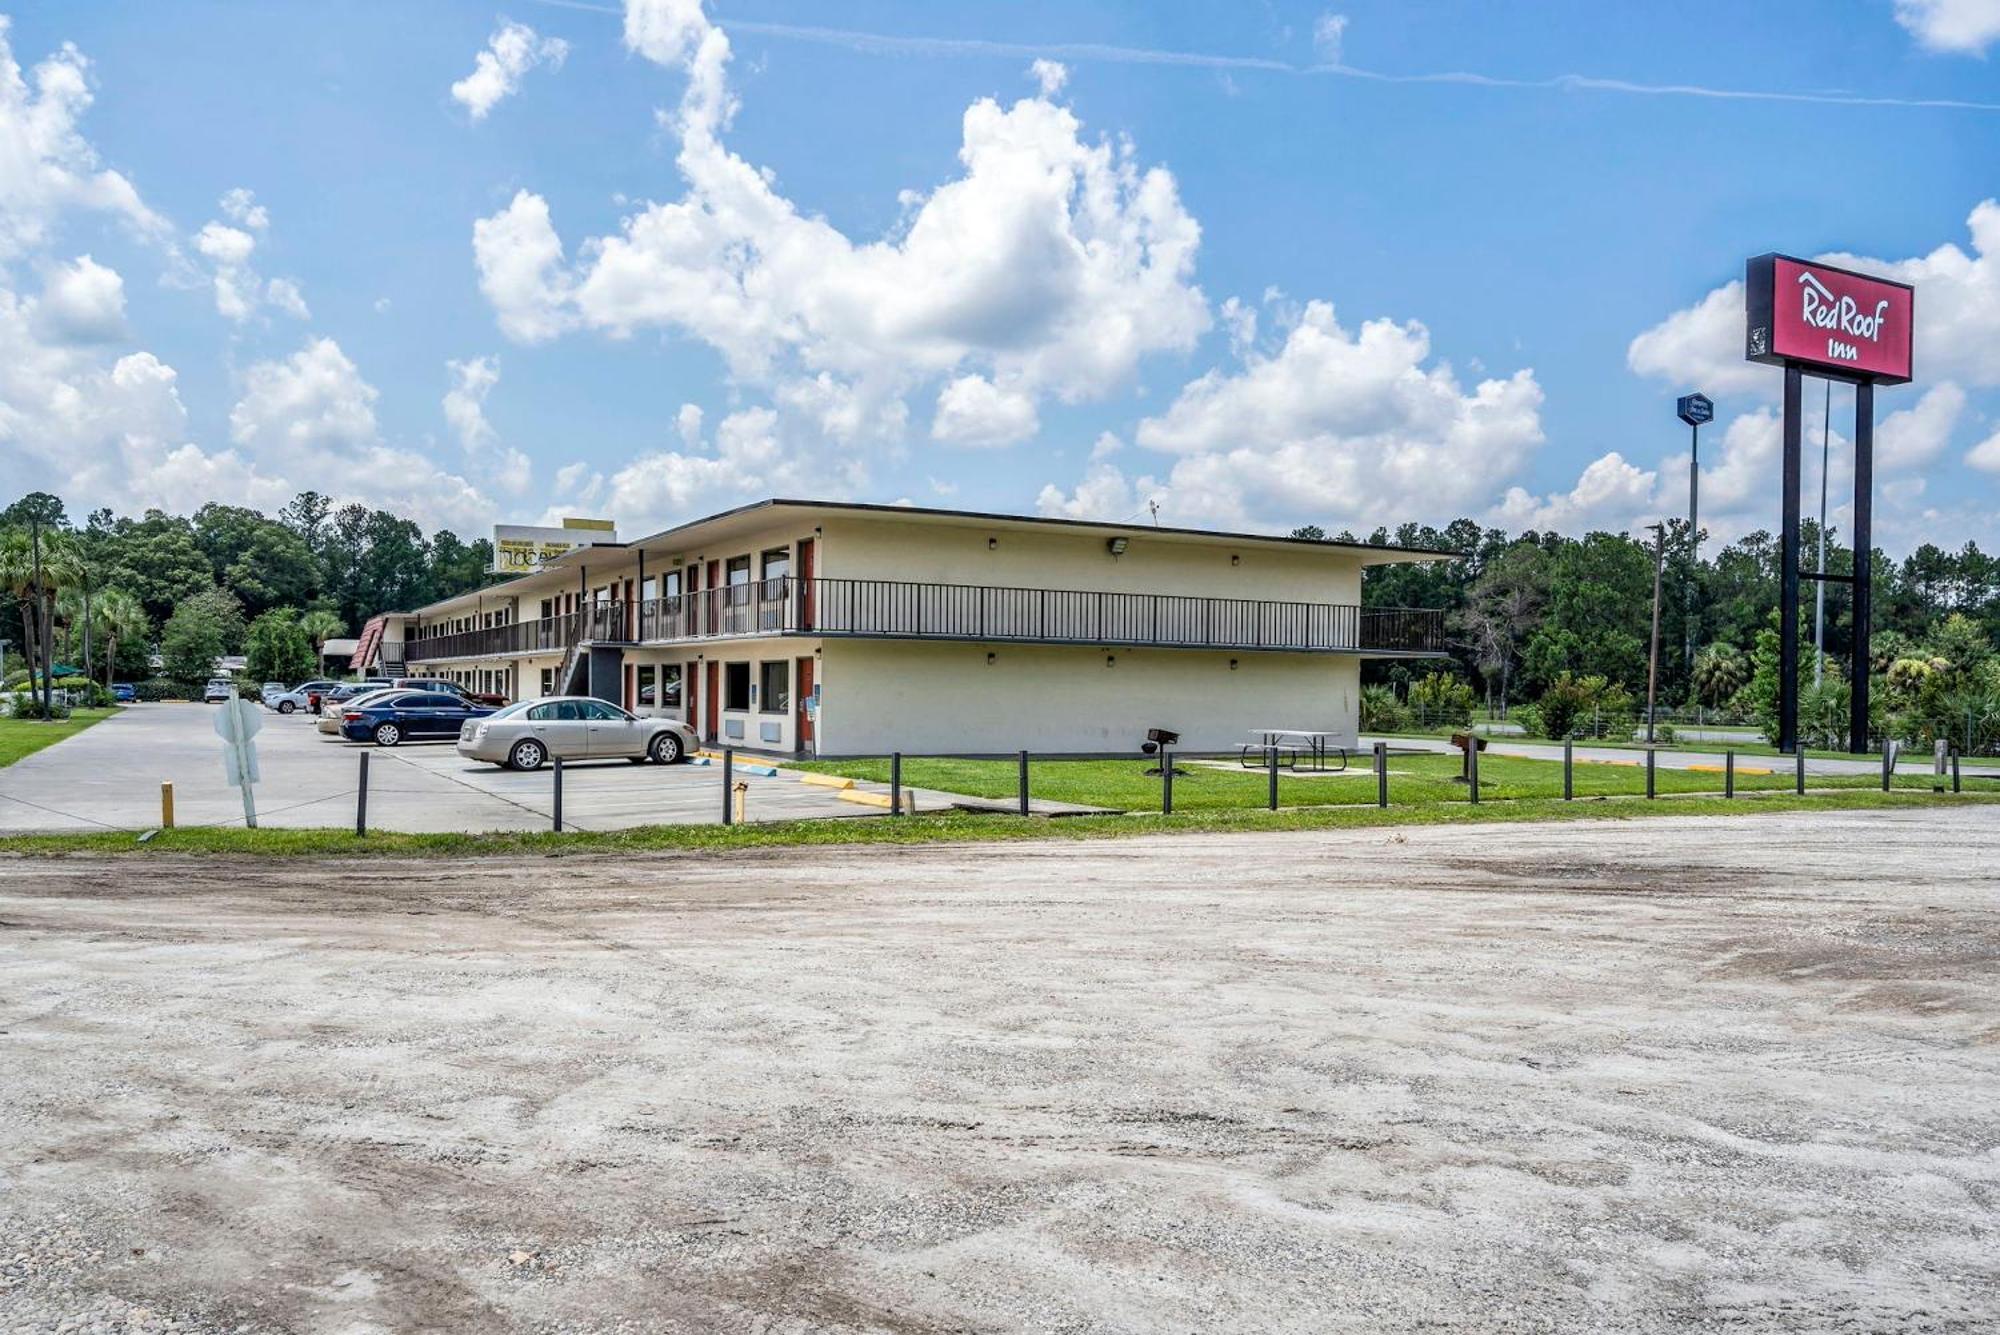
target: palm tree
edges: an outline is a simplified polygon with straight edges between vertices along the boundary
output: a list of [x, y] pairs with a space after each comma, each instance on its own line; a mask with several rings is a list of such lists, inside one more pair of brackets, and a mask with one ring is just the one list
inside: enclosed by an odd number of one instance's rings
[[344, 624], [334, 613], [320, 608], [305, 614], [298, 623], [313, 643], [315, 654], [315, 672], [323, 670], [324, 644], [327, 640], [342, 635], [345, 629]]
[[113, 587], [104, 591], [97, 601], [95, 608], [96, 622], [106, 641], [105, 659], [106, 663], [105, 685], [110, 687], [115, 669], [118, 644], [146, 637], [150, 631], [150, 623], [138, 599], [125, 590]]
[[37, 592], [29, 533], [26, 529], [14, 528], [0, 533], [0, 590], [18, 601], [24, 636], [22, 648], [29, 665], [31, 686], [34, 673], [41, 660], [38, 637], [39, 618], [36, 614]]

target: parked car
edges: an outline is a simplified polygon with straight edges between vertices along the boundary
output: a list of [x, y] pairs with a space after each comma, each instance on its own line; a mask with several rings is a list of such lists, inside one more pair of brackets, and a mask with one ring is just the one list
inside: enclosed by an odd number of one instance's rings
[[384, 678], [369, 678], [357, 681], [337, 683], [320, 695], [316, 709], [324, 715], [328, 703], [337, 700], [344, 703], [360, 692], [387, 689], [391, 687], [391, 680]]
[[448, 692], [458, 695], [475, 704], [498, 708], [509, 703], [505, 696], [497, 693], [474, 691], [448, 679], [414, 678], [398, 678], [391, 683], [395, 687], [400, 688]]
[[558, 696], [525, 700], [461, 726], [456, 750], [461, 756], [519, 770], [535, 770], [553, 756], [566, 760], [623, 758], [669, 765], [685, 759], [697, 746], [693, 730], [679, 720], [636, 716], [608, 702], [589, 697]]
[[203, 703], [227, 702], [235, 697], [235, 688], [232, 680], [221, 678], [209, 679], [204, 689]]
[[315, 708], [319, 695], [338, 684], [329, 679], [319, 679], [303, 683], [286, 691], [266, 696], [264, 702], [267, 707], [282, 714], [290, 714], [303, 710], [310, 711]]
[[316, 726], [319, 733], [340, 736], [344, 722], [342, 710], [392, 688], [378, 683], [344, 683], [328, 692], [322, 699]]
[[275, 681], [263, 682], [260, 689], [260, 698], [268, 707], [273, 697], [284, 692], [286, 688], [283, 682]]
[[352, 741], [372, 741], [378, 746], [393, 747], [405, 741], [443, 740], [456, 737], [467, 722], [491, 715], [491, 709], [471, 704], [459, 695], [447, 692], [391, 690], [356, 700], [341, 709], [342, 735]]
[[112, 694], [117, 703], [137, 703], [139, 698], [134, 684], [121, 682], [112, 686]]

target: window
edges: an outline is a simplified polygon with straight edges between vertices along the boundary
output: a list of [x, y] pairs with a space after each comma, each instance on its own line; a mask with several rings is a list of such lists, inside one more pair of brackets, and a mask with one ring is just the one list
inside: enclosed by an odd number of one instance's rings
[[790, 663], [786, 660], [760, 662], [760, 712], [781, 714], [788, 711], [790, 706], [789, 675]]
[[559, 717], [559, 703], [547, 703], [532, 707], [528, 712], [529, 721], [540, 722], [553, 721]]
[[653, 665], [639, 665], [636, 669], [636, 704], [641, 710], [654, 708], [658, 706], [657, 690], [657, 679], [658, 669]]
[[682, 666], [678, 664], [668, 664], [660, 667], [659, 694], [659, 707], [666, 709], [680, 709], [683, 703], [682, 694]]
[[738, 711], [750, 709], [750, 664], [746, 662], [734, 662], [724, 664], [724, 709]]
[[540, 682], [538, 694], [545, 696], [553, 694], [555, 668], [541, 668], [540, 673]]
[[[761, 578], [767, 582], [784, 579], [790, 572], [790, 548], [780, 547], [763, 551], [760, 556]], [[776, 595], [767, 591], [766, 597]]]
[[751, 578], [751, 558], [747, 555], [728, 559], [726, 566], [726, 583], [729, 589], [728, 602], [733, 605], [740, 605], [748, 601]]

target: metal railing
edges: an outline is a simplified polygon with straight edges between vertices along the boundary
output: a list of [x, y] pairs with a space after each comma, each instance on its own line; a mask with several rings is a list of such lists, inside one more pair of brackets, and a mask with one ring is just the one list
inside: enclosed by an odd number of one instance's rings
[[1443, 653], [1443, 612], [1429, 609], [1365, 609], [1356, 605], [1142, 593], [851, 579], [783, 577], [640, 601], [604, 600], [570, 615], [410, 640], [411, 660], [562, 651], [578, 640], [612, 643], [652, 643], [784, 635], [1313, 652]]

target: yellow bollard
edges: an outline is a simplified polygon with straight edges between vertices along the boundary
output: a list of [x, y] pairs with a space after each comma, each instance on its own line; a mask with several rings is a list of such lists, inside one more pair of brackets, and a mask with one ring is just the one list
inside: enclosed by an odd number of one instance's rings
[[174, 827], [174, 793], [172, 781], [161, 781], [161, 828], [170, 829]]
[[742, 781], [734, 783], [733, 792], [733, 818], [735, 822], [742, 823], [745, 819], [748, 784]]

